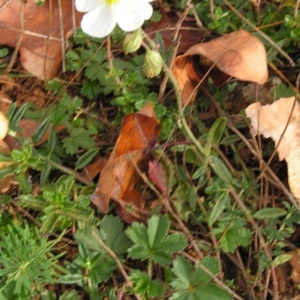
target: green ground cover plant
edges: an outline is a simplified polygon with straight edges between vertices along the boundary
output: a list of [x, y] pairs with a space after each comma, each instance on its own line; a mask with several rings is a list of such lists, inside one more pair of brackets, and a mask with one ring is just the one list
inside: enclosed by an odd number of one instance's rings
[[[0, 153], [0, 161], [6, 164], [0, 171], [0, 180], [12, 175], [11, 188], [0, 194], [0, 299], [60, 299], [169, 299], [173, 300], [291, 299], [299, 294], [300, 280], [292, 273], [297, 267], [293, 262], [299, 250], [298, 235], [300, 222], [299, 204], [288, 190], [286, 164], [279, 162], [273, 141], [253, 137], [244, 111], [247, 105], [240, 91], [247, 83], [232, 79], [218, 87], [208, 80], [208, 90], [199, 92], [191, 105], [183, 106], [177, 82], [169, 69], [181, 37], [178, 33], [185, 18], [197, 19], [216, 37], [242, 28], [251, 32], [263, 42], [267, 51], [270, 73], [276, 76], [284, 74], [287, 80], [265, 89], [274, 97], [298, 96], [297, 72], [299, 65], [300, 36], [298, 4], [291, 1], [270, 1], [260, 5], [255, 1], [194, 1], [157, 1], [153, 4], [155, 12], [142, 31], [141, 47], [130, 52], [122, 47], [127, 34], [117, 27], [107, 38], [92, 38], [78, 28], [70, 39], [65, 57], [66, 72], [50, 80], [44, 81], [44, 87], [55, 101], [39, 109], [33, 103], [13, 104], [6, 115], [9, 122], [8, 135], [16, 138], [20, 146], [7, 153]], [[149, 100], [152, 104], [157, 118], [162, 123], [159, 141], [151, 151], [155, 161], [161, 163], [167, 188], [165, 193], [149, 174], [141, 172], [142, 183], [138, 188], [152, 204], [142, 212], [143, 217], [127, 223], [118, 212], [120, 202], [110, 202], [108, 213], [104, 214], [91, 203], [99, 174], [87, 178], [86, 171], [97, 158], [110, 156], [118, 137], [123, 117], [144, 107]], [[165, 46], [162, 26], [153, 36], [146, 30], [151, 21], [158, 24], [168, 11], [177, 12], [180, 16], [172, 29], [172, 44]], [[158, 64], [162, 71], [154, 76], [145, 65], [145, 58], [151, 50], [159, 54]], [[19, 122], [24, 119], [38, 121], [38, 125], [31, 137], [21, 136], [24, 129]], [[4, 74], [7, 63], [1, 59], [7, 56], [11, 49], [0, 46], [0, 69]], [[137, 212], [131, 203], [126, 208], [128, 214]], [[7, 74], [13, 79], [18, 78], [18, 69]], [[232, 98], [238, 109], [233, 112]], [[46, 140], [40, 143], [46, 134]]]

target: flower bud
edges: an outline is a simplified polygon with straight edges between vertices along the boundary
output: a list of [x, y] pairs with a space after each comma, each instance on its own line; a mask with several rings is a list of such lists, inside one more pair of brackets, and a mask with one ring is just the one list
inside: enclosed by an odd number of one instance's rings
[[127, 34], [123, 42], [123, 47], [125, 54], [130, 53], [136, 52], [140, 47], [142, 43], [143, 39], [142, 32], [140, 28], [135, 31], [135, 32]]
[[143, 67], [144, 74], [149, 78], [152, 78], [160, 74], [160, 73], [162, 69], [163, 60], [159, 52], [152, 50], [147, 50], [146, 54], [145, 55], [145, 61]]

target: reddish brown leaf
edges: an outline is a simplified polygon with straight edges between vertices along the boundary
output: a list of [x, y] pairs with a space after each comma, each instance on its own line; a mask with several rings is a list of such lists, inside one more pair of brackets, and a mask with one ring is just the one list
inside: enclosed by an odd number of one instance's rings
[[[0, 44], [5, 44], [12, 47], [16, 47], [20, 42], [19, 49], [22, 66], [29, 72], [42, 79], [51, 79], [57, 74], [62, 60], [62, 56], [67, 38], [74, 26], [80, 26], [81, 15], [75, 11], [73, 1], [61, 1], [61, 8], [58, 0], [47, 1], [42, 7], [38, 7], [33, 0], [27, 0], [22, 9], [23, 1], [14, 1], [5, 2], [0, 0], [1, 5], [0, 14]], [[23, 24], [20, 23], [23, 18]], [[76, 24], [72, 23], [74, 19]]]
[[[120, 199], [139, 208], [144, 208], [144, 202], [142, 197], [136, 196], [140, 193], [139, 188], [142, 181], [136, 169], [136, 165], [142, 172], [146, 171], [148, 161], [150, 157], [151, 149], [155, 144], [159, 135], [160, 127], [160, 123], [154, 114], [153, 108], [150, 101], [141, 111], [127, 115], [122, 121], [121, 131], [119, 137], [108, 161], [102, 171], [95, 191], [92, 197], [92, 202], [105, 213], [108, 211], [108, 206], [111, 198]], [[135, 199], [139, 199], [136, 204], [131, 197], [125, 197], [133, 193], [135, 194]], [[136, 192], [130, 192], [134, 190]]]
[[148, 162], [149, 172], [149, 177], [153, 182], [162, 194], [163, 196], [167, 196], [168, 192], [168, 186], [167, 175], [163, 165], [155, 160], [154, 161], [150, 161]]

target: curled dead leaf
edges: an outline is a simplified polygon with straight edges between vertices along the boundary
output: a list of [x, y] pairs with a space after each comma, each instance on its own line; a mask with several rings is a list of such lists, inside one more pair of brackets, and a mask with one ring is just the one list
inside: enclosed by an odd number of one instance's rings
[[246, 115], [251, 121], [252, 131], [254, 135], [261, 134], [267, 138], [272, 138], [274, 141], [278, 151], [280, 160], [286, 159], [288, 170], [288, 180], [291, 191], [295, 197], [300, 201], [300, 184], [299, 186], [300, 178], [300, 106], [294, 96], [289, 98], [281, 98], [272, 104], [262, 106], [260, 103], [256, 103], [252, 104], [246, 108]]
[[[197, 44], [188, 49], [183, 55], [176, 57], [172, 65], [171, 70], [178, 83], [179, 89], [181, 93], [183, 104], [189, 104], [194, 100], [196, 91], [195, 89], [196, 85], [206, 84], [205, 73], [211, 69], [209, 76], [210, 76], [216, 85], [222, 84], [230, 77], [234, 77], [240, 80], [246, 81], [250, 81], [262, 84], [266, 82], [268, 77], [267, 62], [267, 57], [265, 48], [262, 42], [255, 36], [244, 30], [240, 30], [225, 35], [210, 41]], [[189, 92], [193, 89], [193, 93]]]

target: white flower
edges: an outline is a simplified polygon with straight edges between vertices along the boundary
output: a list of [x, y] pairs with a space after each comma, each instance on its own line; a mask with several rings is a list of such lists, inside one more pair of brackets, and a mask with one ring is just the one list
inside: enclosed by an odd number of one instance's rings
[[153, 12], [153, 8], [149, 2], [154, 0], [75, 0], [76, 9], [80, 12], [86, 13], [83, 17], [81, 23], [81, 27], [84, 32], [91, 36], [101, 38], [110, 34], [114, 28], [116, 24], [124, 31], [128, 32], [133, 31], [140, 27], [144, 22], [150, 18]]

